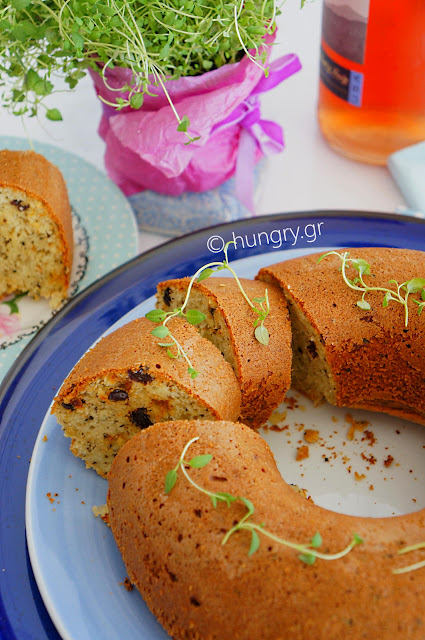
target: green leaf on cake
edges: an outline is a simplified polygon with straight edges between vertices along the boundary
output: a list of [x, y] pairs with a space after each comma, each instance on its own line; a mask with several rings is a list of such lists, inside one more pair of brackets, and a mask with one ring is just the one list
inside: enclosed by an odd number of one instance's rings
[[225, 492], [219, 492], [215, 493], [216, 498], [221, 501], [226, 503], [228, 507], [229, 506], [239, 498], [237, 497]]
[[322, 544], [322, 538], [320, 533], [318, 532], [316, 532], [311, 541], [311, 546], [314, 548], [319, 548]]
[[366, 275], [370, 274], [370, 266], [365, 260], [361, 259], [353, 259], [351, 262], [351, 266], [357, 270], [361, 275], [365, 274]]
[[255, 336], [257, 340], [257, 341], [266, 346], [268, 345], [269, 341], [269, 333], [267, 329], [264, 325], [260, 324], [262, 325], [257, 326], [255, 330]]
[[382, 305], [385, 309], [387, 307], [389, 302], [392, 298], [391, 294], [390, 292], [386, 292], [383, 299]]
[[423, 290], [425, 286], [425, 279], [423, 278], [414, 278], [406, 282], [406, 289], [408, 293], [418, 293], [418, 292]]
[[202, 271], [197, 280], [197, 282], [200, 282], [208, 278], [214, 273], [213, 269], [209, 268], [207, 268]]
[[224, 492], [214, 492], [203, 487], [193, 480], [189, 472], [189, 468], [199, 469], [205, 467], [212, 459], [212, 454], [200, 454], [186, 461], [185, 456], [192, 443], [199, 440], [201, 436], [196, 436], [186, 443], [175, 468], [168, 472], [165, 479], [165, 492], [168, 494], [174, 486], [177, 480], [177, 473], [180, 468], [187, 481], [188, 481], [195, 490], [208, 497], [216, 510], [223, 501], [229, 508], [238, 501], [246, 507], [246, 511], [226, 532], [220, 543], [224, 546], [235, 532], [247, 532], [251, 534], [251, 540], [248, 555], [253, 555], [259, 548], [261, 539], [259, 533], [270, 539], [274, 542], [300, 552], [299, 559], [307, 565], [313, 565], [317, 558], [331, 561], [340, 559], [352, 551], [355, 546], [364, 542], [358, 534], [354, 534], [348, 545], [338, 553], [324, 553], [316, 550], [322, 545], [322, 537], [318, 531], [313, 535], [310, 545], [301, 544], [282, 538], [267, 530], [264, 523], [254, 523], [251, 518], [255, 512], [254, 504], [250, 499]]
[[193, 468], [195, 468], [199, 469], [204, 467], [211, 461], [213, 456], [210, 454], [205, 454], [203, 455], [199, 455], [192, 458], [187, 464]]
[[168, 327], [164, 326], [165, 325], [161, 325], [159, 326], [154, 328], [151, 332], [151, 334], [158, 338], [162, 339], [168, 336], [170, 332], [169, 331]]
[[144, 316], [149, 320], [158, 323], [163, 322], [166, 316], [166, 314], [163, 310], [159, 309], [155, 309], [150, 311]]
[[[394, 278], [388, 281], [388, 285], [394, 285], [393, 289], [381, 286], [372, 286], [373, 282], [364, 280], [362, 276], [369, 276], [374, 277], [371, 273], [371, 266], [364, 259], [358, 258], [349, 258], [349, 252], [338, 253], [337, 251], [329, 251], [318, 258], [317, 263], [319, 263], [328, 256], [333, 255], [339, 257], [341, 261], [339, 269], [346, 285], [353, 290], [359, 292], [363, 292], [361, 299], [356, 303], [358, 307], [364, 310], [370, 310], [371, 306], [365, 299], [366, 295], [372, 292], [380, 292], [384, 294], [382, 302], [382, 307], [386, 309], [391, 301], [404, 306], [404, 322], [406, 328], [408, 326], [409, 314], [409, 295], [413, 293], [420, 293], [422, 298], [425, 302], [425, 278], [415, 277], [407, 281], [400, 284]], [[348, 275], [347, 271], [350, 267], [355, 269], [359, 275], [353, 279]], [[423, 307], [418, 306], [418, 315], [422, 312]], [[419, 301], [412, 299], [416, 304], [421, 305]]]
[[171, 469], [167, 474], [165, 480], [165, 494], [169, 494], [175, 485], [177, 480], [177, 473], [176, 469]]
[[[167, 353], [170, 358], [179, 359], [184, 359], [188, 365], [187, 371], [192, 379], [196, 378], [199, 374], [191, 362], [184, 348], [170, 331], [166, 325], [171, 318], [182, 317], [190, 324], [195, 326], [206, 320], [206, 315], [197, 309], [186, 309], [189, 303], [191, 292], [195, 282], [201, 282], [217, 271], [224, 269], [229, 270], [236, 282], [240, 292], [252, 311], [257, 317], [253, 323], [254, 327], [254, 338], [263, 345], [268, 345], [270, 337], [268, 330], [264, 325], [270, 311], [270, 307], [267, 288], [263, 295], [250, 300], [233, 268], [229, 265], [228, 250], [229, 245], [237, 243], [230, 241], [225, 244], [223, 250], [225, 259], [221, 262], [212, 262], [200, 267], [191, 278], [187, 287], [186, 294], [181, 307], [168, 312], [159, 309], [155, 309], [148, 312], [145, 317], [153, 322], [162, 323], [151, 331], [152, 335], [162, 339], [168, 336], [173, 342], [159, 342], [159, 346], [167, 348]], [[176, 349], [175, 354], [169, 349], [173, 344]]]
[[243, 497], [239, 497], [239, 500], [242, 501], [247, 508], [248, 510], [248, 514], [251, 515], [255, 512], [255, 508], [252, 502], [248, 499]]
[[300, 553], [299, 558], [304, 564], [308, 565], [312, 565], [315, 563], [316, 559], [315, 555], [307, 553], [305, 554], [301, 554]]
[[366, 301], [363, 299], [356, 302], [357, 306], [364, 310], [370, 310], [371, 308], [370, 304]]
[[195, 325], [199, 324], [205, 320], [206, 316], [205, 314], [195, 309], [189, 309], [185, 314], [186, 319], [190, 324]]
[[260, 545], [260, 538], [256, 531], [252, 529], [251, 534], [251, 542], [248, 554], [250, 556], [254, 554], [258, 549]]

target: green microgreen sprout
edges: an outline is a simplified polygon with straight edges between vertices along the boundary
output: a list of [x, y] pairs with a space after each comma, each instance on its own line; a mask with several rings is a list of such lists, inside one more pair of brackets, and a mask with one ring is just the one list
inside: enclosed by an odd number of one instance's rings
[[325, 560], [336, 560], [345, 556], [356, 546], [364, 542], [358, 534], [354, 534], [349, 544], [341, 551], [333, 554], [320, 552], [318, 548], [322, 545], [322, 538], [319, 532], [315, 533], [310, 542], [306, 544], [295, 543], [275, 535], [267, 530], [264, 523], [258, 524], [250, 519], [255, 512], [255, 507], [249, 499], [243, 497], [221, 492], [212, 492], [200, 486], [187, 471], [186, 467], [199, 469], [205, 467], [214, 457], [210, 454], [199, 455], [187, 461], [185, 457], [190, 446], [199, 439], [199, 435], [187, 442], [175, 467], [166, 474], [165, 483], [165, 494], [169, 494], [175, 486], [178, 479], [178, 472], [180, 468], [189, 483], [196, 489], [209, 497], [214, 508], [222, 501], [229, 507], [234, 503], [238, 501], [244, 504], [247, 510], [237, 523], [226, 532], [222, 540], [222, 545], [226, 544], [232, 535], [238, 531], [247, 530], [251, 535], [251, 541], [248, 556], [253, 555], [259, 548], [261, 542], [260, 533], [277, 543], [299, 552], [299, 560], [308, 565], [312, 565], [317, 558]]
[[[384, 294], [382, 304], [385, 309], [391, 301], [401, 304], [404, 308], [405, 312], [405, 326], [408, 327], [409, 311], [408, 302], [410, 294], [415, 294], [420, 293], [421, 300], [412, 298], [413, 302], [418, 305], [418, 315], [421, 314], [425, 306], [425, 278], [415, 277], [400, 284], [395, 280], [390, 280], [388, 284], [393, 284], [395, 288], [378, 287], [370, 286], [364, 280], [363, 276], [367, 276], [371, 275], [371, 267], [365, 260], [361, 259], [349, 258], [349, 252], [338, 253], [337, 251], [329, 251], [321, 256], [317, 262], [319, 263], [325, 258], [331, 255], [337, 255], [341, 260], [341, 271], [343, 279], [349, 288], [362, 293], [361, 299], [356, 302], [357, 306], [364, 310], [370, 310], [371, 306], [365, 298], [368, 293], [374, 291], [382, 292]], [[352, 279], [347, 276], [347, 267], [351, 267], [357, 271], [358, 275]]]
[[[162, 87], [178, 121], [178, 129], [183, 132], [190, 142], [197, 138], [188, 133], [190, 123], [187, 116], [178, 114], [164, 86], [168, 80], [197, 75], [238, 61], [245, 55], [266, 70], [265, 61], [270, 47], [264, 43], [264, 36], [275, 32], [276, 0], [232, 0], [204, 0], [200, 3], [192, 0], [70, 0], [0, 0], [0, 81], [2, 105], [14, 114], [34, 116], [44, 109], [46, 118], [55, 121], [63, 119], [57, 108], [45, 106], [45, 102], [55, 91], [53, 78], [62, 77], [70, 89], [74, 88], [90, 69], [100, 72], [107, 88], [116, 93], [116, 99], [106, 102], [118, 111], [127, 107], [138, 109], [142, 107], [144, 95], [153, 95], [156, 87]], [[116, 67], [130, 69], [131, 80], [119, 88], [110, 86], [107, 80], [107, 71]]]
[[[421, 568], [425, 568], [425, 559], [414, 564], [399, 568], [400, 569], [393, 569], [392, 573], [397, 575], [407, 573]], [[397, 551], [399, 555], [401, 555], [413, 551], [421, 549], [425, 549], [425, 542], [421, 542], [416, 544], [407, 546]]]
[[[168, 357], [185, 359], [188, 365], [188, 370], [192, 378], [197, 377], [198, 373], [193, 366], [184, 350], [166, 325], [172, 317], [184, 317], [191, 325], [198, 325], [206, 319], [205, 314], [195, 309], [186, 309], [194, 282], [201, 282], [209, 277], [214, 273], [225, 269], [229, 271], [235, 279], [239, 289], [242, 295], [252, 310], [258, 317], [253, 321], [254, 335], [258, 342], [266, 346], [269, 342], [269, 333], [264, 323], [270, 311], [270, 307], [267, 288], [263, 297], [255, 298], [251, 301], [247, 295], [234, 269], [229, 265], [228, 248], [231, 244], [236, 244], [235, 241], [228, 241], [223, 249], [225, 259], [221, 262], [211, 262], [199, 268], [191, 278], [188, 287], [182, 306], [168, 312], [159, 309], [151, 310], [146, 314], [146, 318], [156, 323], [163, 323], [151, 331], [153, 335], [161, 339], [168, 338], [172, 342], [162, 342], [157, 344], [167, 349]], [[169, 349], [174, 346], [178, 349], [173, 352]]]

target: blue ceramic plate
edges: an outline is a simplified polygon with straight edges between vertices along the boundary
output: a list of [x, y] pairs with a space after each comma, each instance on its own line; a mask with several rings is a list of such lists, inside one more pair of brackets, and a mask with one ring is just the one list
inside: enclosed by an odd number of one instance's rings
[[[242, 275], [253, 276], [260, 266], [300, 252], [342, 246], [391, 246], [425, 250], [425, 222], [393, 215], [339, 212], [315, 212], [303, 214], [268, 216], [210, 228], [173, 241], [143, 255], [106, 276], [73, 299], [35, 337], [9, 373], [0, 389], [0, 518], [0, 637], [5, 640], [52, 639], [63, 638], [75, 640], [120, 638], [153, 640], [167, 637], [146, 608], [137, 591], [127, 593], [120, 583], [126, 575], [108, 528], [91, 514], [91, 505], [105, 502], [106, 484], [69, 453], [68, 443], [47, 412], [55, 393], [74, 364], [93, 343], [113, 326], [139, 315], [152, 306], [149, 300], [159, 280], [187, 275], [215, 257], [221, 260], [223, 243], [236, 238], [237, 248], [229, 255]], [[30, 456], [34, 455], [28, 486], [27, 514], [31, 557], [41, 593], [34, 579], [25, 540], [25, 496]]]
[[[138, 235], [136, 223], [132, 209], [127, 200], [116, 186], [107, 176], [78, 156], [53, 146], [34, 142], [34, 150], [46, 157], [61, 170], [66, 181], [73, 212], [75, 251], [73, 269], [71, 276], [70, 294], [74, 295], [113, 269], [134, 257], [138, 252]], [[55, 314], [45, 301], [33, 301], [28, 298], [22, 298], [18, 303], [19, 313], [8, 316], [8, 307], [0, 303], [0, 381], [36, 332]], [[13, 137], [0, 136], [0, 149], [22, 150], [30, 148], [28, 142], [24, 139]]]

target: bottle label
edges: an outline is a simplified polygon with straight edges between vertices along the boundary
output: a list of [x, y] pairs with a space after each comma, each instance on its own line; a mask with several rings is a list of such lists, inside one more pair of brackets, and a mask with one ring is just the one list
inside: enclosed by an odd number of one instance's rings
[[[362, 103], [363, 82], [364, 76], [362, 72], [350, 69], [350, 61], [361, 66], [364, 62], [370, 0], [324, 0], [323, 9], [322, 38], [326, 51], [322, 45], [320, 72], [322, 81], [327, 88], [339, 97], [355, 106], [360, 107]], [[346, 66], [335, 60], [338, 56], [347, 61]]]
[[364, 74], [351, 70], [340, 65], [333, 60], [322, 48], [321, 51], [320, 72], [320, 76], [323, 83], [331, 92], [354, 106], [360, 107], [362, 103], [363, 85]]

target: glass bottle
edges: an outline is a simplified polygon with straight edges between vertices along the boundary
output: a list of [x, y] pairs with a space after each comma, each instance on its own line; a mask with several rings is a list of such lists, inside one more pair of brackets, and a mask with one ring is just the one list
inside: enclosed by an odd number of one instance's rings
[[354, 159], [374, 164], [385, 164], [388, 157], [392, 152], [425, 139], [425, 0], [323, 0], [323, 12], [318, 116], [321, 130], [331, 147]]

